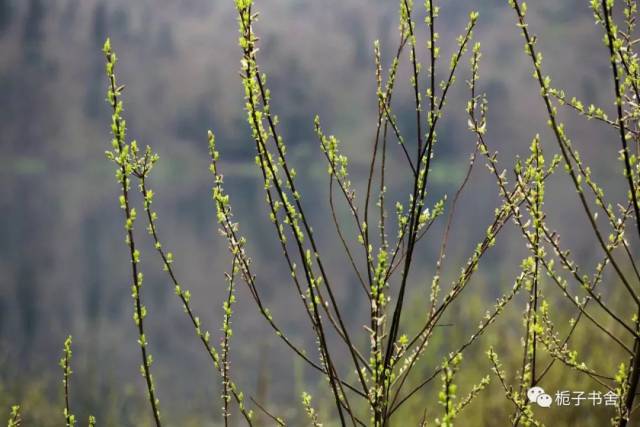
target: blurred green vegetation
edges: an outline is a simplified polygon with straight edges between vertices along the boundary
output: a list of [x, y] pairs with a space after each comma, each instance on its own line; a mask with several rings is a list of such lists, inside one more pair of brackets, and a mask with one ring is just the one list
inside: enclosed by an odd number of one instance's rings
[[[229, 190], [274, 311], [300, 341], [313, 345], [298, 324], [290, 288], [281, 285], [283, 276], [266, 214], [242, 111], [242, 89], [237, 74], [239, 59], [231, 3], [200, 0], [145, 2], [86, 0], [0, 0], [0, 256], [0, 408], [20, 402], [25, 426], [61, 425], [62, 399], [57, 362], [61, 342], [69, 331], [78, 337], [77, 365], [72, 383], [74, 405], [81, 424], [91, 412], [101, 425], [150, 426], [135, 351], [120, 223], [111, 170], [102, 157], [108, 142], [102, 59], [98, 47], [108, 32], [122, 47], [123, 79], [128, 86], [127, 111], [132, 135], [157, 147], [162, 157], [154, 183], [159, 195], [159, 211], [172, 248], [184, 258], [183, 271], [210, 325], [218, 325], [223, 292], [224, 243], [217, 239], [207, 170], [205, 130], [211, 126], [218, 133]], [[319, 212], [326, 204], [325, 166], [313, 137], [312, 118], [318, 112], [342, 140], [353, 163], [354, 184], [362, 187], [375, 113], [372, 42], [379, 37], [387, 60], [395, 49], [396, 2], [354, 0], [321, 2], [281, 0], [264, 5], [260, 25], [266, 69], [293, 160], [299, 170], [306, 203]], [[527, 150], [526, 136], [539, 131], [531, 118], [542, 117], [538, 104], [530, 99], [534, 89], [522, 80], [530, 75], [509, 10], [499, 0], [460, 1], [443, 18], [442, 40], [449, 40], [472, 5], [482, 13], [478, 37], [486, 47], [485, 89], [491, 102], [492, 135], [506, 163]], [[219, 381], [202, 356], [152, 256], [147, 256], [150, 329], [158, 361], [158, 386], [169, 425], [192, 426], [219, 425]], [[292, 358], [261, 325], [254, 307], [240, 306], [233, 368], [245, 389], [264, 398], [276, 412], [301, 424], [304, 416], [299, 397], [305, 383], [315, 390], [325, 386], [303, 368], [291, 369]], [[598, 82], [607, 64], [592, 53], [602, 47], [585, 2], [541, 0], [535, 15], [556, 81], [589, 103], [600, 100], [604, 91]], [[470, 288], [465, 307], [435, 338], [421, 365], [426, 375], [473, 330], [488, 304], [508, 286], [520, 253], [517, 232], [505, 235], [506, 245], [491, 259], [487, 274]], [[462, 394], [488, 370], [487, 347], [492, 342], [512, 379], [520, 366], [523, 302], [521, 298], [464, 359], [459, 378]], [[462, 108], [444, 123], [434, 173], [433, 201], [452, 190], [461, 179], [474, 140], [468, 134]], [[497, 191], [483, 170], [473, 175], [475, 187], [465, 198], [448, 263], [453, 266], [464, 260], [495, 207]], [[560, 184], [549, 189], [549, 204], [560, 207], [554, 221], [582, 261], [594, 262], [596, 250], [585, 238], [566, 198], [570, 190]], [[587, 158], [605, 157], [593, 167], [613, 195], [622, 194], [611, 160], [601, 153], [603, 132], [589, 125], [575, 129]], [[466, 416], [482, 425], [503, 425], [511, 413], [494, 381], [467, 410]], [[602, 426], [613, 415], [607, 411], [565, 407], [540, 417], [552, 426]], [[572, 339], [573, 347], [592, 362], [623, 359], [588, 328], [580, 328]], [[330, 224], [314, 214], [315, 228], [329, 231], [321, 238], [344, 284], [343, 301], [355, 301], [355, 284], [342, 257], [334, 252], [336, 239]], [[437, 414], [438, 379], [397, 414], [398, 419], [415, 425], [425, 409]], [[544, 389], [594, 390], [598, 386], [555, 365], [544, 381]], [[407, 326], [422, 318], [426, 295], [416, 290]], [[401, 127], [412, 133], [412, 106], [397, 110]], [[558, 324], [568, 325], [572, 308], [557, 301]], [[450, 103], [464, 106], [465, 87], [460, 80]], [[440, 239], [426, 241], [422, 257], [433, 257]], [[313, 396], [323, 415], [332, 404], [325, 395]], [[399, 174], [388, 183], [392, 191], [401, 188], [407, 177]], [[408, 84], [398, 91], [400, 102], [411, 98]], [[350, 321], [355, 323], [365, 307], [355, 304]], [[570, 115], [566, 125], [576, 126]], [[400, 156], [388, 160], [399, 165]]]

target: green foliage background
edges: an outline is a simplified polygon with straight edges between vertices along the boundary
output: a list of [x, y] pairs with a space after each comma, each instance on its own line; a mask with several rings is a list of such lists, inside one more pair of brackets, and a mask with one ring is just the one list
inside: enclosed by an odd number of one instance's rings
[[[222, 274], [229, 261], [216, 231], [206, 156], [206, 128], [215, 127], [237, 216], [250, 238], [250, 249], [274, 312], [285, 312], [284, 323], [298, 338], [312, 342], [299, 326], [289, 287], [280, 285], [287, 272], [271, 254], [278, 253], [263, 207], [263, 198], [244, 121], [233, 2], [199, 0], [143, 2], [116, 0], [0, 0], [0, 305], [0, 407], [7, 408], [18, 399], [23, 405], [26, 425], [59, 425], [61, 395], [56, 367], [60, 345], [69, 330], [75, 336], [75, 380], [77, 415], [84, 420], [91, 409], [103, 425], [146, 425], [147, 410], [138, 377], [134, 331], [131, 327], [125, 253], [121, 250], [120, 213], [115, 202], [112, 172], [102, 156], [106, 145], [102, 42], [108, 33], [120, 48], [122, 81], [128, 85], [126, 102], [131, 135], [153, 144], [162, 157], [154, 181], [167, 240], [181, 257], [181, 272], [199, 298], [195, 302], [209, 325], [219, 325], [225, 285]], [[313, 117], [317, 112], [341, 139], [351, 159], [355, 186], [363, 186], [376, 107], [372, 44], [378, 37], [389, 56], [396, 40], [397, 10], [396, 2], [355, 0], [276, 0], [261, 5], [261, 53], [294, 164], [298, 167], [309, 210], [319, 211], [326, 207], [325, 167], [313, 138]], [[527, 153], [529, 140], [546, 120], [507, 4], [498, 0], [450, 0], [443, 11], [441, 36], [448, 54], [470, 7], [482, 13], [477, 35], [484, 48], [483, 88], [491, 101], [491, 134], [504, 161]], [[218, 378], [201, 374], [208, 362], [193, 343], [191, 332], [162, 277], [160, 265], [148, 255], [147, 297], [157, 380], [169, 425], [217, 425]], [[558, 85], [589, 103], [606, 99], [607, 58], [586, 1], [538, 1], [530, 21], [539, 31], [547, 63]], [[244, 294], [240, 291], [233, 368], [243, 388], [266, 401], [281, 415], [297, 419], [303, 415], [296, 399], [312, 377], [267, 331]], [[424, 359], [427, 373], [469, 333], [489, 303], [512, 284], [515, 267], [525, 253], [519, 234], [511, 229], [473, 284], [465, 306]], [[474, 190], [465, 195], [453, 235], [448, 265], [455, 268], [483, 232], [497, 202], [495, 184], [481, 167], [473, 175]], [[463, 108], [453, 107], [441, 130], [440, 161], [433, 173], [439, 195], [450, 191], [461, 181], [472, 145]], [[465, 357], [461, 386], [475, 382], [488, 367], [483, 351], [493, 342], [512, 373], [520, 362], [523, 300], [517, 300], [521, 309], [501, 319], [489, 338]], [[610, 134], [594, 124], [583, 124], [567, 113], [566, 122], [593, 168], [612, 197], [624, 194], [614, 150], [602, 151]], [[557, 207], [551, 220], [579, 259], [589, 265], [598, 253], [581, 230], [585, 220], [576, 213], [570, 189], [562, 180], [549, 183], [548, 204]], [[341, 256], [331, 249], [338, 243], [327, 218], [313, 215], [314, 227], [323, 231], [321, 243], [341, 275], [340, 299], [356, 303], [355, 282]], [[494, 384], [466, 413], [480, 425], [502, 425], [510, 413]], [[601, 426], [612, 416], [605, 411], [565, 410], [554, 412], [550, 425]], [[596, 386], [560, 371], [544, 386], [550, 389], [592, 389]], [[611, 356], [586, 330], [573, 341], [593, 358]], [[434, 238], [419, 255], [426, 261], [414, 275], [428, 277], [440, 242]], [[407, 130], [413, 113], [408, 85], [400, 85], [398, 95], [408, 106], [396, 112]], [[401, 413], [407, 423], [421, 418], [423, 398], [436, 403], [435, 393], [427, 393]], [[451, 105], [465, 106], [462, 80], [449, 101]], [[350, 321], [355, 325], [366, 307], [355, 304]], [[420, 298], [427, 298], [426, 292], [415, 294], [415, 319], [420, 317]], [[407, 181], [400, 175], [388, 184], [393, 191]], [[331, 406], [331, 401], [317, 402], [322, 412]], [[450, 267], [447, 279], [458, 273]]]

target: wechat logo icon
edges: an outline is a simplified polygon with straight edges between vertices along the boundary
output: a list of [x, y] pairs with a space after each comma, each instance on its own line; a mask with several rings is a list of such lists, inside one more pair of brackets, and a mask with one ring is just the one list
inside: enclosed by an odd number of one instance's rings
[[547, 408], [551, 406], [553, 400], [551, 396], [545, 393], [544, 389], [540, 387], [531, 387], [527, 392], [527, 396], [530, 402], [538, 404], [539, 407]]

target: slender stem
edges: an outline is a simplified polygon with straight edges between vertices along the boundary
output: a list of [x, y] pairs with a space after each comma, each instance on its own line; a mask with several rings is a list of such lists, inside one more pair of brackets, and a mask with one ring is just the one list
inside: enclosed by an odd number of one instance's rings
[[138, 269], [139, 253], [136, 247], [133, 231], [133, 224], [135, 220], [135, 210], [131, 207], [129, 195], [130, 177], [133, 167], [130, 163], [130, 158], [135, 148], [128, 144], [125, 151], [125, 126], [121, 117], [122, 105], [119, 99], [119, 95], [122, 89], [117, 86], [114, 71], [116, 60], [115, 54], [111, 51], [110, 42], [106, 41], [104, 51], [107, 62], [107, 71], [109, 83], [109, 92], [108, 99], [113, 111], [113, 118], [112, 129], [114, 136], [115, 145], [114, 149], [118, 157], [117, 162], [119, 166], [119, 179], [121, 186], [121, 203], [125, 216], [126, 240], [129, 250], [129, 254], [131, 263], [132, 287], [135, 309], [134, 318], [137, 328], [142, 359], [141, 371], [145, 379], [148, 397], [156, 427], [161, 427], [160, 414], [151, 372], [151, 357], [147, 350], [147, 342], [144, 327], [144, 318], [146, 314], [146, 309], [142, 303], [141, 291], [142, 283], [142, 274]]
[[541, 89], [541, 93], [553, 133], [560, 149], [568, 171], [578, 195], [580, 202], [598, 241], [601, 247], [608, 257], [613, 267], [636, 304], [640, 306], [640, 298], [627, 279], [621, 268], [607, 247], [603, 237], [596, 223], [590, 207], [588, 203], [567, 149], [569, 142], [564, 132], [564, 128], [559, 124], [556, 114], [556, 110], [551, 101], [549, 92], [548, 81], [543, 75], [541, 59], [535, 48], [535, 39], [531, 36], [527, 25], [524, 18], [524, 13], [519, 0], [509, 0], [517, 15], [518, 25], [525, 40], [527, 52], [532, 61], [534, 69], [534, 75]]
[[[639, 237], [640, 235], [640, 207], [638, 204], [636, 187], [634, 183], [626, 132], [626, 124], [623, 118], [620, 74], [616, 57], [618, 54], [615, 47], [616, 37], [612, 28], [612, 12], [609, 8], [607, 0], [602, 0], [601, 3], [603, 11], [606, 34], [609, 51], [613, 77], [614, 89], [616, 100], [616, 109], [618, 117], [618, 128], [621, 142], [625, 168], [625, 173], [627, 180], [635, 214], [636, 224]], [[626, 416], [621, 417], [620, 423], [620, 427], [625, 427], [627, 423], [636, 398], [636, 391], [640, 382], [640, 336], [634, 341], [634, 354], [632, 358], [632, 364], [627, 378], [628, 390], [625, 399]], [[639, 320], [640, 314], [640, 302], [636, 301], [637, 305], [636, 322], [636, 330], [640, 332]]]

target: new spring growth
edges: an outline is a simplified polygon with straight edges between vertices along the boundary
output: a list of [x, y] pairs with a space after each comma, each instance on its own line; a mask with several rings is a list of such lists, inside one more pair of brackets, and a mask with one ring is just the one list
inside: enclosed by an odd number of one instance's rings
[[442, 387], [438, 395], [439, 404], [444, 407], [444, 414], [442, 419], [436, 419], [436, 425], [443, 427], [453, 427], [456, 416], [455, 400], [457, 396], [457, 386], [454, 382], [454, 378], [459, 368], [463, 356], [459, 353], [451, 358], [445, 359], [442, 366], [443, 370], [441, 375]]
[[[436, 424], [450, 427], [463, 408], [489, 382], [485, 376], [471, 390], [467, 398], [459, 399], [454, 381], [461, 359], [460, 354], [485, 331], [522, 287], [536, 296], [534, 284], [542, 265], [568, 298], [570, 285], [553, 270], [553, 261], [539, 243], [552, 246], [556, 257], [569, 274], [573, 274], [590, 293], [607, 265], [614, 265], [612, 258], [599, 263], [593, 279], [579, 271], [577, 265], [544, 225], [544, 182], [559, 161], [557, 156], [549, 168], [545, 164], [539, 139], [534, 140], [529, 159], [515, 163], [515, 188], [511, 191], [506, 168], [498, 170], [497, 154], [489, 152], [485, 141], [487, 98], [474, 92], [479, 75], [480, 44], [473, 45], [472, 59], [471, 97], [466, 107], [479, 152], [486, 156], [490, 172], [495, 174], [503, 204], [496, 209], [494, 221], [488, 228], [440, 305], [437, 291], [432, 293], [433, 314], [416, 336], [407, 336], [401, 321], [402, 301], [399, 296], [391, 326], [387, 327], [390, 282], [403, 274], [402, 290], [409, 275], [413, 248], [444, 209], [444, 199], [426, 210], [429, 172], [437, 139], [436, 124], [443, 113], [447, 93], [456, 81], [456, 69], [472, 39], [472, 32], [479, 15], [473, 11], [450, 61], [445, 79], [438, 86], [436, 60], [440, 57], [439, 36], [434, 27], [439, 8], [434, 0], [425, 0], [429, 67], [424, 77], [431, 78], [427, 90], [419, 87], [423, 77], [416, 53], [418, 29], [412, 19], [414, 0], [400, 0], [401, 43], [385, 84], [379, 43], [375, 45], [376, 78], [379, 114], [377, 124], [398, 140], [415, 182], [409, 200], [396, 205], [398, 243], [395, 250], [385, 242], [384, 163], [378, 174], [374, 169], [386, 151], [374, 151], [370, 179], [381, 179], [379, 201], [382, 242], [379, 248], [368, 238], [375, 222], [367, 215], [359, 219], [348, 175], [348, 158], [341, 153], [339, 139], [323, 134], [318, 117], [314, 122], [322, 153], [327, 157], [330, 180], [340, 184], [355, 218], [355, 232], [366, 251], [367, 284], [361, 279], [371, 307], [371, 323], [366, 326], [371, 343], [370, 354], [364, 354], [350, 341], [349, 330], [342, 325], [341, 307], [332, 298], [330, 265], [324, 264], [315, 243], [310, 222], [305, 216], [295, 184], [296, 172], [285, 160], [286, 148], [270, 105], [271, 95], [256, 60], [258, 39], [252, 26], [257, 16], [250, 0], [236, 0], [242, 57], [241, 65], [246, 111], [256, 149], [256, 163], [262, 176], [269, 213], [302, 303], [308, 312], [319, 349], [318, 363], [308, 358], [305, 349], [294, 346], [263, 306], [237, 224], [233, 223], [229, 198], [223, 191], [223, 177], [217, 168], [218, 156], [213, 133], [209, 133], [209, 147], [215, 184], [213, 193], [220, 229], [234, 258], [228, 299], [224, 305], [223, 329], [225, 336], [221, 356], [210, 343], [210, 335], [201, 328], [201, 320], [190, 310], [190, 292], [181, 289], [171, 267], [173, 255], [164, 253], [150, 220], [150, 229], [169, 275], [197, 334], [223, 378], [225, 406], [233, 396], [244, 412], [244, 399], [229, 378], [227, 353], [233, 298], [232, 278], [238, 268], [261, 312], [278, 337], [328, 379], [343, 426], [349, 417], [358, 425], [350, 405], [359, 395], [369, 406], [373, 426], [385, 426], [396, 409], [422, 389], [403, 389], [408, 374], [417, 363], [443, 314], [469, 282], [482, 257], [495, 242], [498, 233], [511, 218], [521, 227], [530, 253], [512, 287], [489, 309], [472, 336], [446, 359], [431, 378], [442, 377], [442, 389], [439, 398], [443, 411]], [[603, 206], [612, 229], [610, 242], [604, 247], [610, 252], [624, 244], [622, 224], [633, 216], [631, 210], [615, 212], [573, 147], [558, 119], [553, 99], [560, 104], [567, 103], [579, 113], [621, 129], [638, 114], [630, 114], [611, 121], [600, 109], [588, 107], [576, 100], [566, 102], [564, 93], [551, 87], [551, 78], [542, 73], [542, 56], [535, 51], [536, 41], [525, 23], [526, 4], [511, 0], [510, 4], [516, 9], [519, 27], [525, 38], [525, 49], [533, 61], [534, 75], [548, 111], [548, 119], [578, 192], [593, 191], [598, 206]], [[120, 96], [123, 88], [115, 83], [114, 67], [117, 60], [108, 40], [104, 47], [110, 86], [107, 98], [112, 108], [112, 148], [106, 156], [117, 165], [117, 180], [123, 185], [119, 202], [125, 213], [134, 277], [133, 292], [143, 358], [142, 371], [148, 385], [152, 407], [156, 402], [150, 376], [151, 355], [144, 356], [147, 343], [141, 323], [147, 312], [140, 299], [141, 273], [136, 273], [140, 255], [133, 242], [133, 227], [137, 212], [128, 201], [129, 178], [147, 176], [152, 162], [149, 148], [142, 158], [137, 143], [127, 144]], [[393, 84], [399, 60], [407, 49], [412, 73], [409, 84], [414, 89], [418, 154], [413, 156], [413, 142], [403, 137], [391, 103]], [[536, 339], [548, 348], [546, 355], [587, 375], [593, 374], [552, 327], [544, 303], [537, 313], [529, 314]], [[635, 55], [622, 51], [633, 45], [615, 25], [610, 25], [612, 3], [607, 0], [602, 4], [593, 2], [600, 25], [607, 26], [606, 44], [613, 49], [613, 68], [637, 70]], [[325, 339], [325, 327], [335, 330], [354, 359], [350, 371], [359, 374], [362, 388], [341, 378], [331, 361], [331, 347]], [[515, 405], [521, 425], [537, 425], [521, 393], [508, 384], [495, 351], [489, 356], [508, 400]], [[635, 86], [623, 76], [616, 104], [632, 111], [631, 104], [625, 99]], [[637, 158], [623, 148], [620, 157], [634, 169], [625, 168], [625, 175], [638, 182]], [[304, 409], [314, 426], [320, 425], [309, 394], [301, 396]], [[634, 368], [622, 369], [617, 378], [621, 388], [628, 384]], [[147, 214], [154, 199], [152, 190], [142, 191]], [[586, 300], [570, 296], [586, 318]], [[439, 289], [439, 272], [435, 273], [433, 289]], [[634, 132], [627, 129], [624, 139], [634, 138]], [[291, 230], [291, 241], [287, 242], [284, 229]], [[599, 297], [590, 299], [607, 308]], [[628, 317], [618, 322], [627, 327]], [[634, 25], [625, 11], [628, 26]]]
[[314, 427], [322, 427], [323, 424], [319, 423], [317, 411], [313, 408], [312, 403], [312, 396], [306, 392], [302, 392], [302, 403], [306, 413], [311, 422]]
[[326, 155], [328, 162], [328, 171], [329, 175], [335, 176], [337, 180], [345, 182], [345, 186], [348, 190], [350, 187], [350, 183], [346, 181], [348, 174], [347, 165], [348, 167], [348, 157], [340, 153], [339, 146], [340, 142], [334, 135], [327, 136], [324, 134], [320, 125], [320, 120], [317, 115], [314, 120], [314, 126], [316, 134], [320, 141], [322, 150]]
[[119, 202], [124, 211], [126, 235], [125, 241], [128, 247], [131, 266], [131, 293], [134, 304], [134, 311], [133, 318], [137, 331], [142, 360], [141, 371], [146, 383], [147, 393], [156, 427], [161, 427], [160, 415], [156, 393], [151, 372], [151, 366], [152, 358], [147, 349], [147, 342], [144, 329], [144, 318], [147, 314], [147, 310], [142, 301], [141, 291], [143, 276], [139, 269], [140, 253], [136, 246], [133, 230], [134, 223], [137, 217], [137, 212], [130, 202], [131, 176], [141, 179], [147, 175], [153, 163], [158, 160], [148, 147], [144, 156], [140, 157], [140, 151], [137, 144], [134, 140], [129, 145], [126, 141], [126, 122], [122, 117], [123, 105], [120, 99], [124, 86], [118, 86], [115, 73], [116, 55], [112, 49], [110, 39], [106, 39], [103, 47], [106, 63], [106, 74], [108, 82], [107, 95], [107, 101], [112, 111], [111, 131], [113, 136], [111, 153], [107, 152], [107, 158], [116, 163], [116, 179], [120, 186], [121, 193], [119, 197]]
[[21, 423], [21, 416], [20, 407], [19, 405], [15, 405], [11, 407], [11, 409], [10, 414], [7, 426], [10, 427], [20, 427]]
[[70, 379], [72, 372], [71, 368], [72, 350], [72, 337], [68, 336], [64, 343], [63, 356], [60, 360], [59, 364], [63, 371], [63, 381], [65, 404], [63, 412], [65, 419], [66, 427], [73, 427], [76, 421], [74, 416], [71, 412], [69, 401], [69, 393]]

